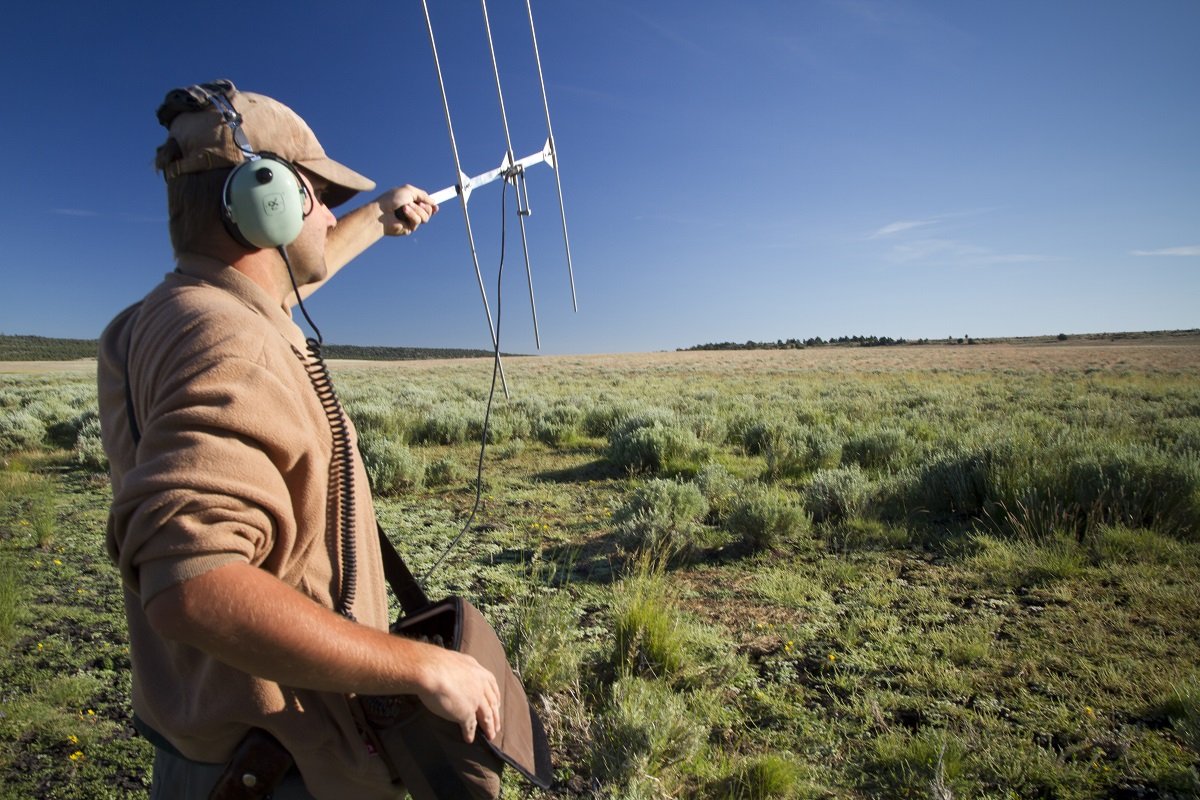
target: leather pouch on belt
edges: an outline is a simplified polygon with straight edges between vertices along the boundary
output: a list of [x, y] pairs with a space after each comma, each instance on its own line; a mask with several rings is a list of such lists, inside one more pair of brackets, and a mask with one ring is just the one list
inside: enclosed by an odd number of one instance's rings
[[209, 800], [257, 800], [268, 797], [293, 765], [293, 758], [272, 735], [262, 729], [253, 729], [239, 744], [209, 796]]

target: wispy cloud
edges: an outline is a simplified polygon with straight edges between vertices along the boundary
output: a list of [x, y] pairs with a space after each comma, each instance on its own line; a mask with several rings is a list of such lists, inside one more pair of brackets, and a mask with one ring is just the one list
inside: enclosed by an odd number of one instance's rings
[[892, 261], [899, 263], [921, 262], [938, 265], [980, 266], [989, 265], [1039, 262], [1055, 260], [1048, 256], [1030, 253], [1004, 253], [958, 240], [937, 238], [923, 238], [893, 245], [888, 256]]
[[99, 216], [99, 212], [83, 209], [63, 208], [51, 209], [51, 213], [62, 216], [85, 217], [95, 217]]
[[945, 234], [945, 229], [955, 227], [948, 222], [982, 214], [991, 209], [974, 209], [940, 214], [924, 219], [899, 220], [880, 227], [867, 236], [867, 240], [892, 239], [883, 257], [894, 263], [957, 266], [976, 266], [1054, 261], [1054, 257], [1034, 253], [1004, 252], [981, 246]]
[[1140, 256], [1200, 256], [1200, 245], [1189, 245], [1191, 246], [1170, 247], [1151, 250], [1137, 250], [1131, 251], [1131, 255]]
[[923, 227], [935, 224], [940, 221], [939, 217], [926, 220], [909, 220], [897, 221], [883, 226], [869, 235], [868, 238], [872, 239], [888, 237], [914, 228]]

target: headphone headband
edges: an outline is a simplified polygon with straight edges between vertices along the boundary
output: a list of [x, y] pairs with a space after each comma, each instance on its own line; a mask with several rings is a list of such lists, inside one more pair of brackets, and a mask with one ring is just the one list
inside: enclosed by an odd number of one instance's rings
[[298, 237], [303, 225], [306, 191], [303, 180], [295, 166], [289, 161], [273, 154], [254, 150], [241, 126], [242, 117], [225, 93], [210, 92], [204, 84], [192, 88], [202, 92], [230, 129], [234, 142], [245, 156], [245, 161], [232, 170], [226, 180], [222, 194], [222, 217], [234, 238], [245, 244], [264, 249], [287, 246]]

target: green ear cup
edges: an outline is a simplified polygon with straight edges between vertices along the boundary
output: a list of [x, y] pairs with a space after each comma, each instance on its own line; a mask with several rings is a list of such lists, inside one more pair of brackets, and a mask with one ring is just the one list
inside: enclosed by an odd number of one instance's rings
[[230, 175], [225, 186], [225, 203], [227, 216], [243, 237], [254, 246], [266, 249], [289, 244], [297, 238], [303, 226], [304, 210], [304, 192], [294, 168], [285, 161], [269, 157], [263, 157], [241, 164]]

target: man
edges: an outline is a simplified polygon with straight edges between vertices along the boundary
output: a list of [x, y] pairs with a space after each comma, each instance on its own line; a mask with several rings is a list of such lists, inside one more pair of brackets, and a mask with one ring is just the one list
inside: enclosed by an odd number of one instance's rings
[[[400, 796], [354, 722], [348, 694], [415, 694], [432, 712], [461, 725], [464, 740], [497, 735], [501, 715], [495, 678], [469, 656], [387, 634], [388, 612], [373, 511], [361, 462], [354, 456], [350, 491], [338, 487], [330, 412], [312, 383], [321, 366], [291, 318], [294, 282], [307, 295], [381, 237], [410, 234], [438, 210], [424, 191], [408, 185], [388, 191], [337, 220], [330, 209], [375, 184], [327, 156], [311, 130], [293, 111], [277, 101], [218, 82], [169, 93], [158, 115], [170, 133], [156, 160], [167, 181], [170, 230], [178, 267], [139, 304], [119, 314], [102, 335], [98, 380], [104, 445], [110, 459], [114, 498], [108, 525], [108, 548], [123, 577], [131, 646], [134, 715], [157, 746], [151, 797], [206, 797], [240, 742], [253, 728], [268, 731], [292, 755], [297, 769], [275, 791], [275, 797], [364, 798]], [[299, 235], [280, 248], [252, 246], [226, 212], [228, 173], [251, 158], [261, 152], [294, 167], [304, 211]], [[339, 519], [348, 530], [349, 548], [338, 538]], [[357, 580], [347, 593], [347, 574]]]

